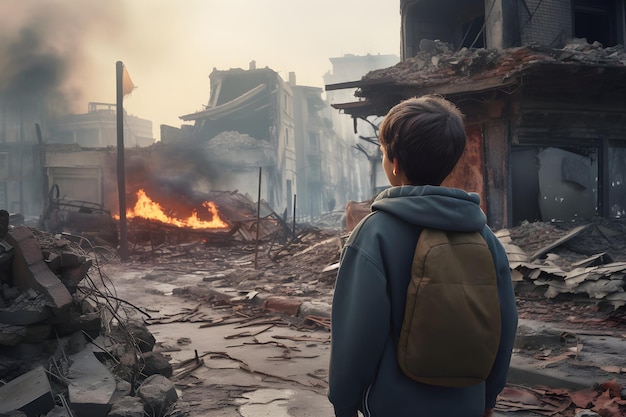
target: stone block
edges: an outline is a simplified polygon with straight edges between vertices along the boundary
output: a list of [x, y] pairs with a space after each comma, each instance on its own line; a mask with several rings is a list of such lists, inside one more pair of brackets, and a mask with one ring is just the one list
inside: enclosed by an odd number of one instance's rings
[[91, 339], [98, 337], [99, 334], [102, 328], [102, 323], [101, 316], [98, 312], [83, 314], [81, 315], [75, 312], [71, 312], [67, 315], [67, 319], [56, 324], [56, 329], [59, 335], [62, 336], [68, 335], [77, 332], [83, 332], [88, 335]]
[[47, 252], [43, 252], [44, 259], [48, 266], [51, 270], [52, 271], [56, 273], [63, 266], [62, 261], [61, 255], [58, 254], [53, 252]]
[[23, 291], [31, 288], [45, 295], [50, 304], [53, 309], [61, 310], [70, 306], [73, 302], [72, 297], [69, 291], [61, 281], [48, 267], [42, 259], [32, 265], [25, 267], [16, 268], [17, 260], [14, 262], [13, 281], [16, 287]]
[[10, 381], [5, 385], [0, 387], [0, 413], [5, 413], [14, 410], [19, 410], [25, 413], [29, 417], [34, 417], [46, 414], [54, 408], [55, 404], [50, 384], [45, 371], [43, 367], [40, 366]]
[[173, 370], [171, 365], [168, 360], [161, 352], [156, 352], [153, 351], [149, 352], [140, 354], [144, 364], [141, 374], [147, 377], [152, 375], [159, 374], [169, 378], [173, 375]]
[[86, 256], [77, 254], [73, 252], [63, 252], [60, 254], [62, 261], [62, 268], [69, 268], [73, 267], [80, 266], [87, 261]]
[[15, 252], [12, 271], [12, 280], [14, 285], [22, 291], [33, 289], [44, 294], [54, 309], [66, 309], [72, 302], [72, 297], [68, 290], [54, 273], [49, 268], [43, 259], [41, 248], [31, 231], [23, 226], [14, 228], [7, 238], [13, 239], [10, 243], [14, 246]]
[[84, 349], [77, 354], [70, 356], [73, 362], [70, 368], [68, 378], [70, 382], [68, 389], [70, 406], [76, 412], [79, 417], [106, 417], [111, 409], [111, 400], [116, 389], [115, 379], [106, 366], [99, 361], [90, 349]]

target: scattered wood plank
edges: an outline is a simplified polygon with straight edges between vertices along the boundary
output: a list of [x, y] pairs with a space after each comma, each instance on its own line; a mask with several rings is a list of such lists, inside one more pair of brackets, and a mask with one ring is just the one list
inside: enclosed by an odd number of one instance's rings
[[531, 262], [537, 259], [541, 256], [571, 239], [585, 230], [589, 228], [592, 224], [586, 224], [584, 225], [580, 225], [573, 229], [568, 233], [564, 236], [552, 243], [538, 250], [532, 255], [530, 256], [529, 261]]

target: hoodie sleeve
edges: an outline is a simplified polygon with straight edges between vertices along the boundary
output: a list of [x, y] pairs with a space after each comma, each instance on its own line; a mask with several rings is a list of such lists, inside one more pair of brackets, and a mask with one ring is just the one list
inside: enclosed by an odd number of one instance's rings
[[328, 398], [333, 405], [337, 417], [352, 417], [361, 406], [364, 394], [375, 375], [390, 329], [390, 305], [387, 293], [385, 277], [378, 263], [358, 249], [357, 245], [346, 245], [339, 269], [332, 307], [332, 340], [329, 373], [329, 389]]
[[506, 384], [509, 367], [518, 324], [518, 317], [514, 292], [508, 259], [504, 248], [497, 238], [491, 231], [487, 231], [484, 235], [485, 239], [493, 254], [497, 274], [501, 321], [501, 339], [500, 344], [492, 370], [486, 381], [486, 408], [494, 408], [496, 399]]

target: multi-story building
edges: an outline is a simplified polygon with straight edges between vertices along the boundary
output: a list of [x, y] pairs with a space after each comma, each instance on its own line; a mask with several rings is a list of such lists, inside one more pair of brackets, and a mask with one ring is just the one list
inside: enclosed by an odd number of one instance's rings
[[[117, 142], [116, 105], [90, 102], [87, 114], [58, 114], [62, 106], [54, 98], [41, 96], [38, 100], [6, 99], [0, 113], [0, 206], [13, 213], [18, 213], [30, 218], [40, 217], [49, 199], [50, 187], [55, 183], [64, 195], [58, 196], [102, 204], [104, 183], [103, 168], [91, 162], [92, 158], [77, 158], [75, 152], [72, 157], [47, 159], [49, 146], [71, 144], [76, 148], [116, 148]], [[126, 147], [148, 146], [153, 143], [152, 122], [124, 113], [124, 131]], [[62, 150], [54, 155], [64, 154], [71, 155]], [[111, 182], [116, 182], [115, 173]]]
[[[88, 105], [88, 112], [81, 114], [70, 114], [60, 118], [53, 123], [51, 136], [48, 141], [54, 143], [75, 143], [85, 148], [117, 147], [117, 112], [115, 104], [91, 102]], [[125, 147], [145, 147], [155, 143], [152, 121], [128, 114], [124, 109], [124, 120], [123, 127]]]
[[[193, 126], [183, 126], [180, 130], [169, 127], [162, 128], [162, 141], [168, 144], [204, 144], [213, 151], [208, 154], [209, 161], [221, 175], [213, 175], [212, 187], [220, 189], [236, 189], [256, 199], [256, 179], [260, 170], [262, 197], [277, 212], [291, 218], [294, 214], [299, 221], [310, 221], [325, 213], [344, 206], [357, 186], [351, 185], [350, 180], [356, 178], [345, 175], [351, 165], [350, 143], [337, 133], [333, 124], [329, 105], [322, 99], [322, 88], [296, 85], [296, 74], [290, 73], [287, 83], [274, 71], [268, 68], [257, 69], [253, 61], [248, 69], [214, 70], [211, 74], [211, 92], [208, 104], [203, 111], [181, 116], [182, 121], [193, 122]], [[218, 137], [221, 144], [217, 146]]]
[[358, 184], [350, 182], [351, 178], [347, 173], [345, 167], [354, 166], [355, 161], [354, 154], [350, 151], [350, 143], [335, 130], [335, 126], [329, 117], [329, 106], [322, 98], [323, 91], [320, 87], [300, 86], [296, 85], [295, 74], [290, 73], [290, 82], [294, 95], [294, 117], [295, 123], [297, 180], [299, 193], [297, 217], [301, 220], [312, 220], [324, 213], [343, 209]]
[[30, 100], [22, 98], [6, 97], [0, 96], [0, 207], [12, 213], [20, 213], [25, 216], [37, 216], [41, 211], [44, 197], [47, 191], [43, 189], [42, 181], [43, 175], [40, 160], [41, 156], [38, 145], [41, 141], [41, 131], [50, 116], [50, 112], [43, 100]]
[[[386, 179], [381, 170], [381, 154], [377, 144], [377, 128], [381, 118], [374, 116], [362, 119], [353, 119], [348, 115], [339, 113], [331, 108], [334, 104], [348, 102], [354, 100], [355, 89], [346, 88], [338, 90], [331, 90], [326, 92], [326, 98], [328, 115], [338, 136], [345, 141], [349, 150], [346, 156], [353, 163], [341, 165], [348, 183], [357, 186], [348, 192], [348, 199], [360, 201], [370, 198], [386, 185]], [[362, 55], [346, 54], [342, 56], [329, 58], [333, 69], [324, 75], [324, 84], [334, 84], [348, 82], [359, 78], [365, 75], [370, 71], [394, 65], [399, 61], [399, 56], [392, 54], [372, 54]]]
[[187, 134], [171, 136], [172, 130], [162, 131], [171, 134], [161, 138], [164, 143], [176, 143], [186, 146], [194, 145], [204, 146], [208, 162], [214, 166], [215, 174], [212, 179], [213, 189], [229, 190], [236, 189], [256, 200], [260, 181], [261, 197], [278, 213], [291, 213], [293, 209], [293, 195], [297, 193], [296, 184], [296, 151], [294, 131], [293, 94], [291, 87], [274, 71], [269, 68], [257, 68], [253, 60], [248, 69], [213, 70], [210, 76], [210, 96], [208, 104], [202, 111], [180, 116], [183, 121], [193, 122], [193, 126], [186, 129]]
[[327, 85], [326, 90], [356, 88], [358, 100], [334, 105], [357, 119], [382, 116], [402, 99], [429, 94], [440, 94], [456, 103], [466, 115], [468, 141], [465, 156], [445, 183], [479, 193], [490, 224], [494, 227], [511, 227], [525, 220], [570, 221], [595, 217], [623, 217], [626, 213], [626, 106], [625, 6], [623, 1], [611, 0], [465, 0], [401, 0], [402, 61], [394, 66], [374, 71], [351, 83]]

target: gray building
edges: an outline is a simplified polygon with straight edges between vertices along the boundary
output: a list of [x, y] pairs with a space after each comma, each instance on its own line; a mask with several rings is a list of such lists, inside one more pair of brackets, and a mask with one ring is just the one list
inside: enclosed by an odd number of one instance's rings
[[[115, 104], [94, 102], [89, 102], [87, 113], [79, 114], [70, 114], [53, 121], [51, 136], [48, 142], [69, 144], [74, 143], [86, 148], [117, 147], [117, 109]], [[128, 114], [124, 109], [124, 120], [123, 127], [125, 147], [142, 147], [149, 146], [155, 143], [152, 121]]]
[[[344, 175], [349, 178], [349, 183], [356, 184], [357, 188], [350, 191], [349, 198], [358, 201], [367, 200], [387, 185], [385, 177], [381, 170], [381, 155], [376, 140], [378, 132], [377, 128], [381, 118], [375, 115], [360, 119], [352, 119], [349, 115], [332, 111], [329, 116], [333, 122], [337, 134], [349, 142], [350, 152], [347, 156], [353, 163], [343, 165], [345, 171]], [[400, 58], [393, 54], [370, 54], [362, 55], [346, 54], [342, 56], [329, 58], [333, 69], [324, 75], [324, 84], [332, 84], [348, 82], [359, 78], [374, 70], [397, 64]], [[355, 87], [343, 89], [326, 91], [326, 101], [330, 106], [354, 100]]]

